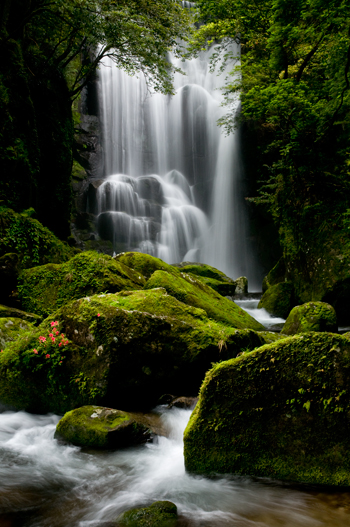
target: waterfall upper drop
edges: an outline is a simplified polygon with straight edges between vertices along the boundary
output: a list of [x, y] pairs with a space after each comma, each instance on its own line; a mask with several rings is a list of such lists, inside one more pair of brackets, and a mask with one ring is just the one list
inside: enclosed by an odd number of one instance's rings
[[[226, 137], [217, 125], [217, 120], [223, 113], [220, 87], [224, 84], [225, 72], [219, 75], [210, 72], [209, 60], [214, 48], [191, 60], [173, 59], [174, 65], [182, 69], [186, 75], [176, 73], [174, 81], [175, 95], [150, 94], [141, 73], [137, 79], [116, 68], [109, 58], [105, 60], [99, 71], [100, 106], [102, 124], [104, 180], [97, 190], [98, 233], [102, 238], [111, 240], [115, 252], [134, 250], [151, 254], [171, 263], [187, 260], [208, 263], [235, 277], [243, 274], [254, 280], [249, 264], [245, 215], [243, 208], [243, 197], [239, 195], [237, 183], [241, 173], [238, 144], [238, 132]], [[233, 55], [239, 55], [239, 47], [232, 44]]]

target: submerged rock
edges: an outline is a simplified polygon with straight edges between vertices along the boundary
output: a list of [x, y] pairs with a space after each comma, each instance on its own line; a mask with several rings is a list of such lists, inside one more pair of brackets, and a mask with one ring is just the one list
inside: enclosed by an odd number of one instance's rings
[[31, 323], [21, 319], [12, 317], [5, 318], [0, 318], [0, 345], [1, 349], [4, 349], [8, 343], [17, 340], [24, 332], [35, 328]]
[[102, 292], [116, 292], [126, 289], [141, 289], [145, 282], [143, 276], [107, 255], [92, 251], [88, 251], [79, 254], [67, 262], [61, 265], [49, 264], [25, 270], [21, 275], [19, 284], [19, 294], [25, 309], [46, 317], [68, 301]]
[[158, 501], [145, 508], [137, 508], [124, 512], [117, 520], [117, 525], [121, 527], [175, 527], [178, 515], [177, 514], [177, 508], [175, 504], [169, 501]]
[[337, 332], [338, 329], [336, 312], [332, 306], [326, 303], [320, 302], [309, 302], [300, 306], [296, 306], [290, 313], [282, 329], [282, 333], [289, 335], [312, 331]]
[[259, 331], [265, 329], [262, 325], [237, 305], [233, 302], [223, 297], [213, 289], [196, 278], [195, 276], [183, 273], [179, 276], [175, 276], [164, 271], [155, 271], [146, 284], [144, 289], [151, 289], [160, 287], [165, 289], [171, 295], [186, 304], [205, 310], [208, 317], [225, 324], [239, 329], [243, 329], [247, 328]]
[[295, 304], [293, 284], [289, 282], [283, 282], [270, 286], [263, 295], [258, 305], [258, 308], [264, 308], [272, 315], [286, 319], [291, 311]]
[[134, 419], [130, 414], [115, 409], [97, 406], [84, 406], [68, 412], [67, 412], [57, 425], [56, 430], [55, 437], [70, 442], [75, 445], [84, 447], [101, 448], [121, 448], [145, 442], [150, 436], [150, 430], [143, 424]]
[[201, 388], [199, 400], [184, 434], [184, 449], [186, 470], [196, 473], [234, 473], [311, 483], [346, 486], [350, 486], [350, 447], [349, 443], [350, 425], [349, 417], [350, 407], [350, 342], [346, 337], [325, 333], [309, 333], [284, 339], [233, 359], [216, 365], [209, 371]]
[[0, 357], [0, 400], [17, 408], [39, 413], [53, 412], [62, 414], [76, 407], [91, 404], [99, 404], [114, 408], [147, 410], [155, 405], [162, 394], [169, 393], [196, 394], [207, 371], [214, 362], [234, 357], [243, 350], [247, 351], [263, 344], [271, 335], [267, 332], [259, 333], [249, 329], [239, 330], [208, 318], [206, 311], [184, 304], [169, 294], [162, 288], [150, 290], [125, 291], [115, 294], [101, 294], [71, 302], [56, 312], [51, 322], [47, 319], [31, 333], [8, 345]]

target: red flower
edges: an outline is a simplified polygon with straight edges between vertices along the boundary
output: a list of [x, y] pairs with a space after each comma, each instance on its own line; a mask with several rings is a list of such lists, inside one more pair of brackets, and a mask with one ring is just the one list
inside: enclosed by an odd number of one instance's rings
[[50, 354], [46, 354], [45, 357], [46, 358], [50, 358]]
[[1, 350], [1, 353], [3, 353], [3, 350]]
[[99, 312], [97, 315], [99, 318], [101, 316]]
[[55, 342], [56, 339], [53, 337], [51, 339], [52, 342]]
[[65, 336], [62, 332], [60, 336], [62, 338], [64, 338]]
[[35, 349], [33, 349], [34, 354], [38, 354], [38, 351]]
[[62, 343], [61, 341], [59, 344], [59, 347], [61, 347]]
[[53, 338], [51, 337], [53, 337], [53, 333], [49, 333], [49, 337]]
[[46, 338], [44, 336], [40, 336], [39, 339], [39, 341], [44, 342], [46, 341]]
[[62, 361], [59, 361], [59, 364], [62, 364]]

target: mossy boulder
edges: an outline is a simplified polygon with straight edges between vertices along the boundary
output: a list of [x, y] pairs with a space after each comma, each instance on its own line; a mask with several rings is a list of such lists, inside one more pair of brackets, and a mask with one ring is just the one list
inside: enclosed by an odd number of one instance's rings
[[18, 289], [20, 298], [25, 309], [43, 316], [47, 316], [61, 306], [71, 300], [101, 292], [116, 292], [126, 289], [141, 289], [145, 283], [143, 276], [110, 256], [92, 251], [88, 251], [79, 254], [64, 264], [49, 264], [25, 270], [20, 277]]
[[286, 319], [295, 304], [294, 295], [293, 284], [289, 282], [284, 282], [274, 285], [270, 286], [263, 295], [258, 305], [258, 308], [264, 308], [272, 315]]
[[169, 501], [158, 501], [145, 508], [137, 508], [124, 512], [117, 520], [117, 525], [121, 527], [175, 527], [177, 520], [177, 508], [175, 504]]
[[127, 266], [142, 275], [147, 279], [157, 270], [162, 270], [174, 275], [179, 276], [180, 274], [179, 270], [175, 267], [164, 262], [160, 259], [147, 254], [142, 253], [138, 252], [124, 252], [115, 256], [114, 259], [119, 262]]
[[10, 317], [24, 320], [36, 326], [42, 322], [42, 317], [39, 316], [33, 313], [28, 313], [19, 309], [6, 306], [0, 304], [0, 319]]
[[121, 448], [145, 442], [150, 436], [150, 430], [142, 424], [137, 422], [132, 416], [125, 412], [110, 408], [89, 405], [81, 407], [66, 413], [57, 425], [56, 430], [55, 437], [70, 442], [75, 445], [84, 447], [101, 448]]
[[268, 275], [264, 277], [262, 285], [262, 289], [263, 293], [268, 290], [268, 288], [272, 286], [285, 281], [286, 277], [286, 268], [285, 263], [283, 258], [280, 258], [276, 265], [272, 268]]
[[48, 263], [59, 263], [67, 261], [75, 255], [76, 251], [60, 240], [37, 220], [31, 217], [31, 210], [27, 212], [17, 213], [8, 208], [0, 207], [0, 256], [16, 253], [18, 257], [17, 265], [19, 269], [23, 269]]
[[224, 296], [232, 296], [235, 294], [236, 286], [235, 281], [217, 269], [206, 264], [186, 262], [182, 262], [179, 264], [174, 264], [174, 267], [182, 269], [180, 271], [196, 276], [200, 280], [211, 287], [220, 294]]
[[199, 400], [184, 434], [185, 469], [193, 473], [233, 473], [319, 484], [350, 486], [350, 419], [350, 340], [332, 333], [308, 333], [287, 338], [245, 354], [237, 358], [216, 365], [207, 374], [200, 391]]
[[236, 285], [235, 293], [239, 295], [246, 295], [248, 292], [248, 279], [245, 277], [244, 276], [237, 278], [235, 281], [235, 287]]
[[46, 319], [38, 328], [21, 336], [16, 342], [9, 344], [0, 356], [0, 400], [17, 408], [39, 413], [53, 412], [62, 414], [79, 406], [96, 404], [128, 410], [152, 408], [163, 393], [178, 393], [184, 395], [196, 395], [206, 372], [214, 362], [234, 357], [243, 350], [252, 349], [266, 342], [265, 331], [261, 334], [249, 329], [239, 330], [208, 318], [205, 311], [182, 303], [162, 289], [155, 290], [123, 291], [116, 294], [103, 294], [77, 300], [61, 307], [51, 319]]
[[282, 333], [288, 335], [312, 331], [325, 332], [337, 332], [337, 317], [334, 308], [329, 304], [321, 302], [309, 302], [300, 306], [296, 306], [290, 313], [282, 329]]
[[144, 289], [151, 289], [160, 287], [165, 289], [168, 293], [176, 298], [180, 301], [189, 305], [205, 310], [208, 317], [227, 325], [241, 329], [250, 328], [258, 331], [266, 329], [261, 324], [233, 302], [223, 297], [218, 293], [195, 277], [184, 272], [179, 276], [175, 276], [164, 271], [155, 271], [146, 284]]
[[19, 318], [8, 317], [6, 318], [0, 318], [0, 345], [1, 349], [4, 349], [8, 343], [18, 339], [24, 331], [28, 331], [35, 328], [31, 323]]

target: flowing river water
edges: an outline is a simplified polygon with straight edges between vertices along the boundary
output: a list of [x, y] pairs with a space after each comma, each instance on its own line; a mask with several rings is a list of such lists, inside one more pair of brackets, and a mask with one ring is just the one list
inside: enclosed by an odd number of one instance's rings
[[177, 504], [179, 515], [178, 527], [348, 527], [350, 523], [350, 493], [307, 487], [297, 487], [269, 480], [257, 480], [241, 477], [224, 477], [208, 478], [190, 475], [185, 472], [183, 454], [183, 432], [192, 411], [174, 408], [168, 411], [165, 407], [157, 407], [157, 411], [169, 433], [167, 438], [156, 436], [151, 443], [114, 452], [102, 452], [87, 450], [61, 443], [54, 439], [55, 426], [59, 419], [56, 415], [41, 416], [4, 410], [0, 414], [0, 527], [22, 527], [106, 526], [123, 511], [134, 507], [147, 505], [157, 500], [170, 500]]

